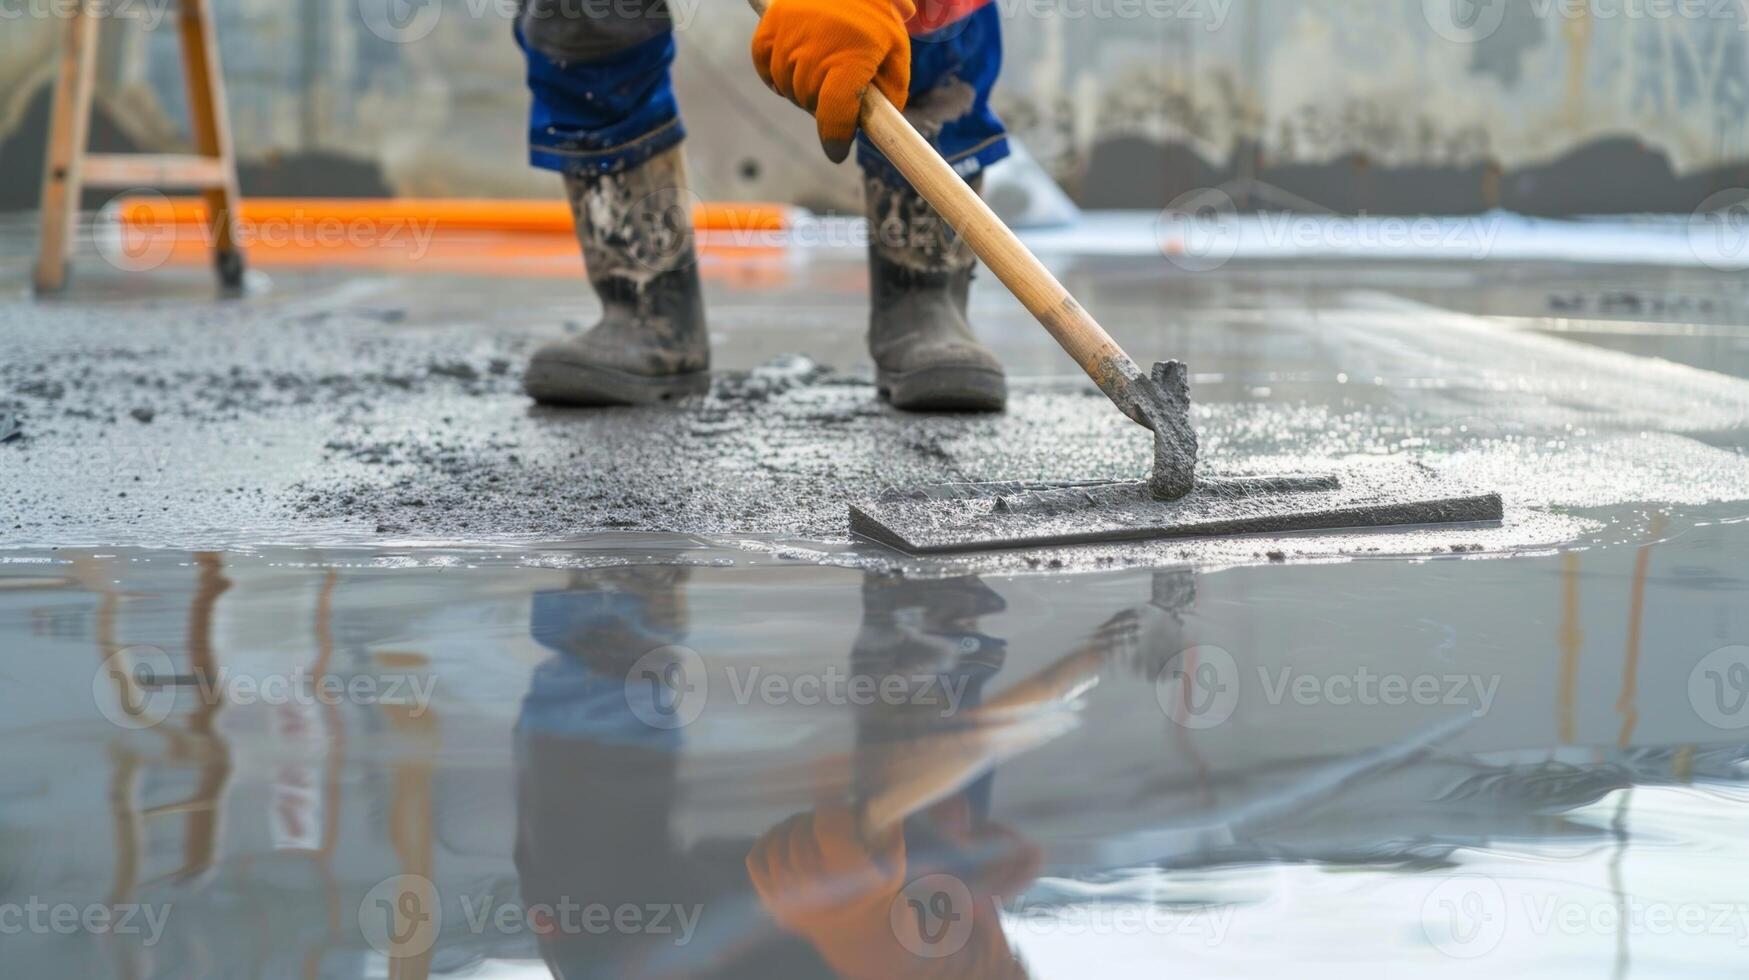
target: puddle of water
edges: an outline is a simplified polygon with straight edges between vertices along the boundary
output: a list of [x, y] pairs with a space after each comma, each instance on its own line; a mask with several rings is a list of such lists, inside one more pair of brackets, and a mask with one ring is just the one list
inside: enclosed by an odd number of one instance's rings
[[1749, 949], [1749, 841], [1749, 603], [1744, 602], [1749, 526], [1705, 508], [1629, 522], [1622, 543], [1536, 556], [913, 578], [634, 534], [595, 540], [591, 551], [13, 552], [0, 561], [0, 635], [6, 642], [0, 725], [11, 751], [0, 785], [0, 915], [9, 965], [28, 976], [332, 975], [978, 975], [1238, 975], [1283, 968], [1332, 976], [1360, 967], [1646, 977], [1720, 973]]

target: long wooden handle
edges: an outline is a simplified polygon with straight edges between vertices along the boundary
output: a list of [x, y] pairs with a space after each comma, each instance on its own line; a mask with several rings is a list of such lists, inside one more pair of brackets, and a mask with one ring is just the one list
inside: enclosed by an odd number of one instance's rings
[[912, 814], [958, 791], [979, 775], [1003, 761], [1054, 740], [1073, 726], [1060, 715], [1050, 716], [1049, 706], [1068, 702], [1095, 684], [1108, 658], [1103, 645], [1090, 641], [1046, 668], [1006, 689], [1001, 696], [965, 712], [966, 720], [978, 722], [959, 731], [928, 735], [912, 743], [917, 751], [916, 763], [908, 766], [910, 778], [874, 792], [863, 804], [863, 828], [874, 834], [891, 828]]
[[[1151, 426], [1128, 391], [1131, 383], [1145, 376], [1139, 367], [927, 141], [882, 92], [871, 85], [864, 94], [860, 119], [863, 131], [923, 197], [963, 237], [975, 253], [1125, 414], [1143, 426]], [[762, 16], [770, 0], [749, 0]]]

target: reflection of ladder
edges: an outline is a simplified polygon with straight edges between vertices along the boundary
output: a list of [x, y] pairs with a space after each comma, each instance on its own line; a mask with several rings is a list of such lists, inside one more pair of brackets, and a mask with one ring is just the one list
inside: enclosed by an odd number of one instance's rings
[[[156, 728], [168, 741], [167, 762], [198, 770], [198, 784], [187, 798], [147, 807], [140, 806], [140, 781], [152, 763], [122, 739], [110, 748], [113, 769], [110, 796], [117, 840], [117, 866], [112, 903], [132, 902], [138, 890], [167, 879], [185, 881], [204, 876], [217, 860], [220, 808], [232, 771], [230, 748], [217, 725], [223, 698], [203, 696], [179, 729], [167, 721]], [[195, 595], [190, 606], [188, 634], [188, 674], [171, 679], [167, 683], [213, 685], [219, 673], [211, 639], [212, 616], [220, 596], [232, 585], [223, 573], [221, 558], [214, 553], [195, 553], [199, 572]], [[141, 882], [140, 870], [146, 845], [145, 821], [159, 816], [180, 816], [183, 821], [182, 863], [174, 872]], [[96, 625], [99, 652], [108, 665], [123, 647], [116, 641], [116, 619], [120, 597], [112, 590], [102, 587]], [[121, 690], [118, 697], [123, 705], [140, 697], [139, 691]], [[109, 673], [119, 684], [130, 685], [134, 682], [127, 672]], [[101, 567], [85, 566], [87, 582], [94, 581]]]
[[197, 152], [192, 155], [87, 153], [87, 144], [98, 53], [98, 30], [106, 4], [101, 0], [76, 0], [76, 8], [65, 26], [50, 119], [41, 201], [42, 225], [39, 257], [34, 282], [39, 293], [62, 289], [74, 246], [81, 194], [85, 187], [122, 188], [195, 188], [203, 191], [210, 238], [221, 283], [231, 290], [240, 287], [244, 271], [235, 222], [239, 193], [215, 32], [208, 0], [179, 0], [177, 18], [187, 91], [191, 128]]

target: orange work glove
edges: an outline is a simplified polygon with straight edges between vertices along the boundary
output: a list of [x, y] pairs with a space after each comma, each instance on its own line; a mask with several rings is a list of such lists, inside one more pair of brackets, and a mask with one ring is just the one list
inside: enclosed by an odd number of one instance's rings
[[761, 902], [781, 927], [809, 940], [840, 975], [850, 977], [898, 976], [898, 972], [878, 968], [905, 952], [896, 942], [890, 923], [892, 903], [905, 885], [906, 854], [903, 837], [893, 833], [878, 842], [865, 842], [857, 832], [855, 815], [843, 806], [830, 806], [792, 817], [761, 836], [744, 862], [752, 885]]
[[906, 103], [910, 78], [910, 42], [905, 23], [915, 15], [914, 0], [772, 0], [754, 35], [751, 49], [756, 70], [769, 87], [815, 115], [822, 144], [828, 157], [838, 164], [847, 157], [858, 126], [862, 96], [871, 83], [902, 110]]
[[[808, 940], [837, 975], [854, 980], [897, 978], [944, 980], [960, 977], [1024, 977], [1025, 972], [1007, 944], [993, 896], [975, 890], [979, 882], [970, 880], [972, 908], [955, 910], [972, 916], [968, 931], [953, 945], [931, 946], [928, 937], [901, 937], [893, 916], [907, 882], [907, 853], [902, 833], [893, 830], [872, 841], [859, 834], [854, 814], [842, 806], [830, 806], [791, 818], [762, 836], [745, 859], [750, 881], [763, 906], [783, 928]], [[1029, 853], [1013, 855], [1030, 865], [1012, 868], [1026, 877], [1010, 877], [1017, 895], [1037, 872], [1037, 847]]]

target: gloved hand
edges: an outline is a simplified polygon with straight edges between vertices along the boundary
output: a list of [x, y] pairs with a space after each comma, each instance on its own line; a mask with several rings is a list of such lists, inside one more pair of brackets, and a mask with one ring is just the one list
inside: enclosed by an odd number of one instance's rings
[[769, 87], [815, 115], [823, 148], [835, 164], [847, 158], [857, 129], [863, 93], [872, 83], [900, 109], [905, 107], [910, 78], [910, 40], [905, 25], [915, 14], [914, 0], [771, 0], [753, 37], [752, 54], [756, 70]]

